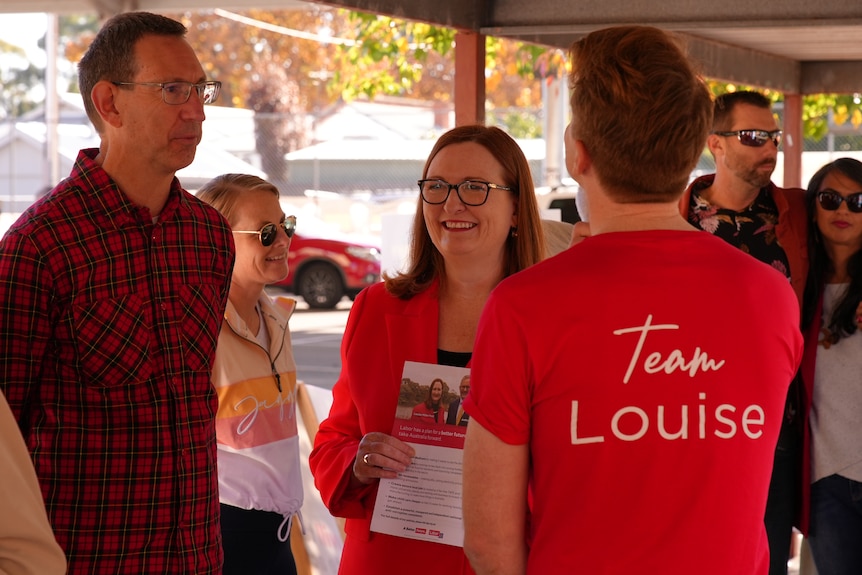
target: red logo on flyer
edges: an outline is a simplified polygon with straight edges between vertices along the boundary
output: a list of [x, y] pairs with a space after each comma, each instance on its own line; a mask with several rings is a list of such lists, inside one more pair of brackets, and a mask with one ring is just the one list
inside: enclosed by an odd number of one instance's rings
[[424, 528], [416, 528], [416, 533], [419, 534], [426, 534], [426, 531], [428, 531]]

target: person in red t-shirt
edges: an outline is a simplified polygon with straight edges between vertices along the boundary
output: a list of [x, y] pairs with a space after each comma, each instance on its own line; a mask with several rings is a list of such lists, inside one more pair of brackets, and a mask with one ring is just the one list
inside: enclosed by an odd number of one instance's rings
[[464, 452], [463, 509], [466, 553], [477, 574], [569, 573], [766, 574], [768, 567], [768, 546], [763, 519], [772, 462], [786, 393], [802, 356], [797, 297], [783, 274], [709, 234], [700, 233], [680, 215], [677, 204], [706, 140], [712, 109], [710, 93], [672, 37], [656, 28], [633, 26], [597, 30], [572, 47], [572, 121], [566, 132], [566, 166], [588, 197], [591, 235], [567, 251], [502, 281], [488, 299], [479, 324], [465, 409], [470, 415]]

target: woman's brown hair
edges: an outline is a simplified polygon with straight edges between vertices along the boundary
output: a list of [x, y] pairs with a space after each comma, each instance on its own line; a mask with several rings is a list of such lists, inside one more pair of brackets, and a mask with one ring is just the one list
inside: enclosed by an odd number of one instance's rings
[[[438, 153], [449, 145], [468, 142], [476, 143], [484, 147], [500, 162], [506, 173], [506, 181], [499, 183], [512, 188], [512, 193], [517, 200], [517, 234], [507, 239], [504, 277], [526, 268], [541, 260], [545, 250], [544, 241], [530, 168], [525, 156], [519, 145], [507, 134], [498, 128], [479, 125], [469, 125], [454, 128], [440, 136], [426, 161], [422, 176], [426, 177], [431, 163]], [[423, 217], [423, 201], [419, 196], [412, 229], [407, 271], [391, 276], [384, 275], [387, 290], [396, 297], [408, 299], [428, 288], [432, 282], [444, 276], [445, 272], [443, 257], [432, 242]]]

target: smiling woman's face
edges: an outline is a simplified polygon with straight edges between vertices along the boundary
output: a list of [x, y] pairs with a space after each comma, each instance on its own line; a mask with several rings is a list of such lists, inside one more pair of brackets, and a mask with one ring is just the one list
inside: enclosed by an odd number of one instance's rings
[[443, 385], [440, 381], [436, 381], [432, 383], [431, 390], [431, 397], [432, 401], [437, 402], [442, 398], [443, 389]]
[[[232, 289], [240, 288], [255, 293], [262, 290], [264, 286], [283, 280], [288, 275], [288, 252], [291, 241], [279, 225], [275, 241], [269, 246], [262, 246], [259, 235], [251, 234], [235, 234], [236, 259], [232, 276]], [[231, 225], [232, 229], [249, 231], [260, 230], [266, 223], [279, 223], [285, 219], [277, 196], [268, 190], [255, 189], [243, 191], [235, 207]]]
[[[453, 188], [444, 204], [422, 204], [423, 216], [432, 242], [446, 260], [452, 257], [471, 255], [483, 258], [504, 257], [505, 243], [511, 228], [517, 226], [517, 200], [512, 192], [498, 189], [490, 189], [485, 203], [479, 206], [466, 206], [461, 201]], [[506, 181], [505, 170], [498, 160], [483, 146], [474, 142], [462, 142], [444, 147], [438, 152], [429, 165], [425, 178], [443, 180], [451, 184], [458, 184], [466, 180], [477, 180], [508, 187], [512, 184]]]

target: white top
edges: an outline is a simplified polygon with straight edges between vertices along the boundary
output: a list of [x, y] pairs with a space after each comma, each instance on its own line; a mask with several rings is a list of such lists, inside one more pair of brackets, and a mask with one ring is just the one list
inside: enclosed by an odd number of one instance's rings
[[[844, 338], [827, 349], [820, 344], [817, 349], [810, 423], [812, 438], [811, 483], [835, 473], [855, 481], [862, 481], [862, 407], [862, 334], [858, 329], [853, 335]], [[823, 296], [823, 324], [827, 325], [833, 309], [845, 292], [849, 284], [826, 284]]]

